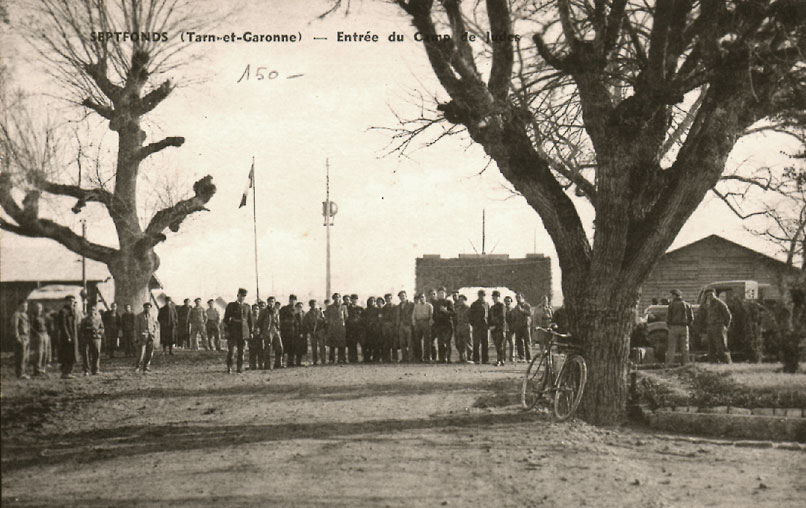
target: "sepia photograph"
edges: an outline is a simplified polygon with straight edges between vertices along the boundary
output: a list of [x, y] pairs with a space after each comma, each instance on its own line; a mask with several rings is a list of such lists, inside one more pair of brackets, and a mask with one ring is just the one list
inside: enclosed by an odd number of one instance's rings
[[4, 507], [648, 507], [803, 507], [806, 503], [806, 1], [793, 0], [0, 0], [0, 504]]

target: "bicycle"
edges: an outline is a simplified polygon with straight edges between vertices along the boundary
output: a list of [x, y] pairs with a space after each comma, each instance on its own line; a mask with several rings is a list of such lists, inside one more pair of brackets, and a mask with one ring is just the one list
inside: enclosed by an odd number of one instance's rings
[[[577, 409], [582, 398], [587, 377], [587, 365], [581, 354], [581, 346], [567, 342], [561, 342], [556, 339], [571, 339], [570, 334], [562, 334], [551, 328], [544, 328], [538, 327], [537, 329], [550, 335], [548, 344], [540, 355], [536, 355], [530, 363], [523, 380], [521, 392], [521, 405], [524, 410], [530, 410], [545, 396], [553, 397], [553, 413], [558, 421], [564, 421], [573, 415]], [[563, 359], [558, 371], [556, 355]]]

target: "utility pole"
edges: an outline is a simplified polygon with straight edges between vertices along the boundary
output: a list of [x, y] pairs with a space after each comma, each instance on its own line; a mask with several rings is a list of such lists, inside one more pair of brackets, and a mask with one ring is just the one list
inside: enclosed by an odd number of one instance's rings
[[323, 205], [324, 226], [326, 227], [326, 285], [325, 298], [330, 298], [331, 292], [331, 250], [330, 229], [333, 224], [333, 218], [338, 210], [336, 203], [330, 201], [329, 168], [329, 159], [326, 159], [326, 199]]
[[[86, 305], [88, 297], [87, 289], [86, 266], [86, 257], [82, 254], [81, 262], [82, 272], [82, 280], [83, 296], [82, 300], [83, 312], [87, 311]], [[86, 220], [81, 218], [82, 232], [82, 237], [86, 242]]]
[[482, 255], [486, 255], [486, 209], [483, 209], [482, 224]]

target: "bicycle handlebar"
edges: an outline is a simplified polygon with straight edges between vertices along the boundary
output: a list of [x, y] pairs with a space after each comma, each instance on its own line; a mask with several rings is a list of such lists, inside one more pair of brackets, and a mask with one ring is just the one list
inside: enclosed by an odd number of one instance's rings
[[546, 332], [556, 337], [568, 339], [572, 338], [571, 334], [565, 333], [567, 334], [560, 333], [550, 328], [545, 328], [539, 326], [535, 328], [540, 331]]

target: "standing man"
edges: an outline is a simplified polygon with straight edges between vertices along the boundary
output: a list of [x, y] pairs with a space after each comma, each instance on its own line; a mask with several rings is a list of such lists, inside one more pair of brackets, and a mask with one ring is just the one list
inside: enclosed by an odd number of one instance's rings
[[318, 365], [320, 357], [323, 365], [326, 361], [325, 341], [324, 330], [325, 326], [324, 319], [324, 315], [321, 309], [317, 307], [317, 302], [314, 298], [309, 301], [309, 309], [305, 314], [303, 318], [303, 329], [306, 337], [310, 339], [312, 355], [312, 365]]
[[379, 340], [381, 325], [380, 320], [381, 316], [380, 311], [376, 305], [376, 298], [372, 296], [368, 297], [366, 307], [363, 312], [363, 331], [364, 331], [362, 351], [363, 359], [364, 363], [378, 362], [380, 357], [380, 351]]
[[329, 358], [331, 363], [336, 363], [336, 352], [338, 349], [338, 363], [346, 363], [345, 346], [346, 348], [346, 334], [347, 310], [342, 304], [341, 296], [337, 293], [332, 294], [333, 303], [324, 311], [328, 337], [327, 340], [329, 348]]
[[65, 304], [59, 312], [56, 319], [56, 328], [59, 339], [59, 360], [61, 364], [62, 379], [73, 379], [72, 370], [79, 356], [79, 324], [82, 318], [81, 312], [78, 310], [77, 301], [73, 295], [67, 295]]
[[189, 322], [190, 320], [190, 342], [192, 350], [198, 350], [200, 346], [199, 347], [198, 337], [201, 336], [201, 345], [209, 350], [206, 329], [206, 325], [207, 317], [205, 308], [201, 304], [201, 298], [196, 298], [194, 301], [194, 306], [190, 311]]
[[348, 313], [348, 317], [346, 329], [346, 342], [348, 358], [349, 363], [358, 363], [358, 344], [362, 343], [362, 354], [366, 344], [363, 341], [363, 335], [364, 331], [362, 326], [364, 309], [359, 305], [357, 293], [350, 296], [350, 303], [347, 309]]
[[516, 305], [513, 310], [513, 316], [512, 323], [518, 357], [519, 361], [523, 361], [527, 362], [531, 361], [531, 336], [532, 312], [530, 304], [525, 299], [523, 293], [516, 293]]
[[177, 308], [177, 318], [178, 318], [176, 331], [177, 335], [177, 347], [190, 349], [190, 314], [191, 308], [190, 303], [190, 299], [184, 298], [183, 305]]
[[296, 332], [294, 336], [294, 349], [295, 357], [294, 362], [296, 366], [303, 366], [303, 359], [307, 354], [308, 349], [307, 336], [303, 327], [303, 322], [305, 314], [302, 302], [297, 302], [294, 308], [294, 312], [296, 324]]
[[259, 327], [258, 325], [260, 313], [265, 309], [266, 304], [263, 300], [258, 300], [258, 303], [252, 306], [252, 316], [254, 325], [253, 332], [249, 339], [249, 366], [250, 370], [256, 370], [261, 368], [264, 362], [263, 342]]
[[102, 321], [103, 321], [107, 352], [110, 358], [114, 358], [114, 353], [117, 348], [121, 332], [121, 316], [118, 311], [118, 307], [116, 302], [113, 302], [108, 310], [102, 314]]
[[26, 372], [28, 362], [29, 350], [29, 331], [30, 327], [28, 313], [27, 314], [28, 305], [27, 300], [24, 299], [19, 302], [17, 310], [12, 316], [12, 325], [15, 341], [14, 345], [15, 373], [18, 378], [23, 379], [30, 379]]
[[[430, 329], [429, 343], [427, 353], [428, 353], [429, 361], [433, 362], [437, 362], [437, 350], [436, 337], [433, 326], [433, 318], [432, 321], [432, 325]], [[431, 304], [433, 308], [437, 298], [437, 290], [431, 289], [428, 293], [427, 301]]]
[[473, 362], [480, 363], [489, 364], [488, 349], [489, 349], [488, 330], [489, 306], [485, 300], [486, 294], [485, 290], [478, 290], [478, 299], [471, 304], [469, 314], [469, 320], [472, 328], [473, 348]]
[[396, 320], [396, 330], [399, 344], [401, 351], [401, 360], [404, 362], [413, 362], [414, 358], [413, 343], [414, 309], [414, 303], [407, 300], [407, 292], [401, 291], [397, 294], [400, 301], [397, 307]]
[[677, 289], [671, 291], [672, 299], [667, 311], [668, 339], [665, 360], [665, 364], [666, 368], [670, 368], [675, 356], [679, 345], [681, 356], [681, 365], [687, 365], [689, 358], [689, 328], [693, 322], [693, 312], [689, 304], [683, 300], [681, 291]]
[[465, 363], [474, 363], [467, 356], [467, 347], [471, 342], [470, 312], [470, 308], [466, 303], [467, 297], [461, 293], [458, 297], [457, 302], [454, 308], [455, 316], [455, 326], [454, 335], [455, 345], [459, 355], [459, 361]]
[[170, 297], [166, 297], [166, 302], [160, 309], [157, 317], [160, 327], [160, 341], [162, 345], [163, 355], [167, 353], [173, 356], [173, 349], [176, 338], [176, 331], [178, 320], [178, 313], [172, 300]]
[[286, 367], [294, 367], [294, 359], [296, 354], [294, 349], [295, 341], [295, 337], [297, 333], [297, 321], [295, 313], [295, 309], [297, 298], [293, 293], [289, 297], [289, 303], [279, 309], [280, 334], [282, 339], [283, 351], [286, 358]]
[[215, 345], [215, 351], [221, 351], [221, 340], [219, 330], [220, 318], [219, 311], [215, 308], [213, 299], [208, 299], [208, 307], [206, 310], [206, 322], [205, 326], [207, 339], [206, 349], [213, 351]]
[[705, 320], [709, 351], [709, 358], [711, 362], [719, 362], [732, 363], [731, 356], [728, 348], [727, 333], [732, 317], [727, 305], [723, 301], [716, 297], [714, 289], [707, 289], [705, 292], [705, 303], [700, 311], [705, 311]]
[[132, 310], [132, 306], [126, 303], [124, 312], [121, 316], [121, 342], [127, 356], [136, 356], [138, 352], [135, 345], [136, 336], [135, 335], [135, 323], [136, 317]]
[[80, 327], [79, 344], [83, 362], [83, 368], [84, 376], [88, 376], [89, 374], [96, 375], [100, 373], [100, 359], [102, 343], [105, 336], [103, 321], [101, 316], [97, 309], [97, 302], [90, 302], [88, 305], [88, 311], [86, 316], [82, 319]]
[[433, 323], [432, 332], [437, 339], [438, 345], [438, 361], [441, 363], [450, 363], [451, 351], [450, 343], [453, 332], [453, 328], [454, 310], [452, 302], [446, 298], [446, 288], [440, 287], [437, 293], [437, 298], [433, 303]]
[[243, 369], [244, 353], [244, 349], [246, 342], [250, 337], [253, 329], [253, 321], [250, 306], [244, 302], [247, 292], [245, 288], [240, 288], [237, 294], [236, 301], [229, 303], [226, 308], [223, 321], [227, 328], [228, 345], [227, 366], [227, 373], [232, 374], [233, 360], [237, 350], [237, 372], [242, 373]]
[[153, 356], [153, 352], [156, 339], [157, 327], [157, 322], [151, 310], [152, 306], [150, 302], [143, 303], [143, 311], [136, 316], [135, 321], [135, 343], [137, 350], [136, 359], [135, 374], [142, 370], [143, 373], [150, 372], [150, 363]]
[[500, 300], [500, 291], [494, 290], [492, 294], [493, 304], [490, 308], [488, 321], [490, 333], [496, 348], [497, 359], [496, 366], [503, 366], [505, 357], [505, 337], [507, 332], [506, 323], [506, 309], [504, 305]]
[[515, 318], [512, 305], [513, 301], [509, 295], [504, 298], [505, 312], [505, 321], [506, 325], [505, 340], [505, 354], [508, 362], [513, 363], [514, 357], [514, 324], [513, 322]]
[[433, 322], [433, 307], [431, 303], [427, 302], [424, 294], [421, 293], [416, 296], [416, 302], [413, 310], [412, 319], [414, 330], [413, 350], [414, 356], [416, 362], [430, 361], [430, 348], [431, 326]]
[[30, 317], [30, 342], [33, 355], [33, 376], [46, 375], [47, 367], [48, 355], [50, 348], [50, 337], [47, 326], [42, 304], [38, 302], [36, 302]]
[[384, 303], [381, 314], [382, 334], [383, 361], [389, 363], [398, 361], [397, 340], [397, 335], [395, 325], [396, 307], [393, 303], [391, 293], [388, 293], [383, 296]]
[[261, 312], [258, 319], [258, 328], [262, 340], [263, 360], [262, 369], [268, 370], [270, 366], [270, 353], [273, 349], [275, 355], [274, 368], [279, 368], [283, 367], [283, 346], [280, 334], [280, 328], [279, 313], [275, 305], [276, 300], [274, 296], [270, 296], [267, 300], [267, 306]]

